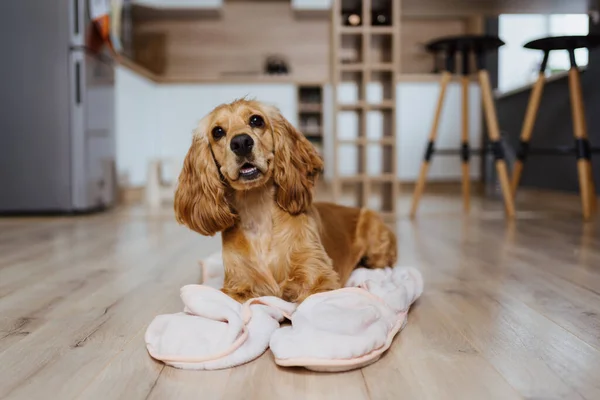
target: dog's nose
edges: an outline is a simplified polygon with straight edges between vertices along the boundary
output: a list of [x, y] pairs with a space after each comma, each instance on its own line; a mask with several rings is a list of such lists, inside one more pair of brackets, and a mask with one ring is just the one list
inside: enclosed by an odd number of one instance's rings
[[238, 156], [247, 156], [251, 152], [254, 145], [253, 139], [247, 134], [240, 134], [234, 137], [233, 137], [230, 143], [230, 147], [233, 152]]

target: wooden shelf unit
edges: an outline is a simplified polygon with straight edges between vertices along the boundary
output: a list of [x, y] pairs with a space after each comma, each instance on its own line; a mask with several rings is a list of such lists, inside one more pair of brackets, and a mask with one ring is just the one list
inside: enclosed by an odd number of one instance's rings
[[[332, 181], [334, 201], [339, 201], [343, 195], [342, 190], [352, 187], [356, 192], [355, 206], [372, 208], [380, 213], [388, 222], [393, 223], [397, 218], [397, 202], [399, 186], [397, 181], [396, 132], [396, 85], [400, 69], [400, 2], [396, 0], [361, 0], [361, 26], [343, 26], [342, 10], [346, 0], [334, 0], [332, 11], [331, 44], [331, 67], [333, 118], [332, 124], [333, 146], [333, 177]], [[383, 3], [391, 9], [390, 26], [372, 26], [371, 11], [375, 2], [379, 5]], [[343, 113], [353, 113], [358, 126], [356, 138], [343, 137], [337, 118]], [[353, 147], [356, 151], [356, 173], [349, 175], [340, 173], [340, 161], [348, 162], [347, 157], [340, 157], [341, 147]], [[358, 95], [356, 99], [340, 99], [340, 86], [356, 85]], [[381, 126], [382, 132], [367, 132], [367, 121], [373, 114], [384, 122]]]
[[304, 134], [307, 139], [312, 142], [320, 153], [323, 154], [323, 133], [324, 129], [323, 106], [323, 89], [322, 85], [312, 84], [300, 84], [297, 86], [298, 112], [298, 122], [300, 131]]

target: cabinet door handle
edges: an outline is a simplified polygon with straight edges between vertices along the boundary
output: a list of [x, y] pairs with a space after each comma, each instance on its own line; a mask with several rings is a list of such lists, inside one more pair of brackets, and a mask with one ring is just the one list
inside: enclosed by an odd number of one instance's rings
[[74, 8], [73, 6], [74, 14], [74, 19], [73, 17], [74, 25], [74, 33], [75, 35], [79, 35], [79, 0], [74, 0]]
[[77, 61], [75, 65], [75, 97], [76, 105], [80, 105], [81, 103], [81, 65], [79, 61]]

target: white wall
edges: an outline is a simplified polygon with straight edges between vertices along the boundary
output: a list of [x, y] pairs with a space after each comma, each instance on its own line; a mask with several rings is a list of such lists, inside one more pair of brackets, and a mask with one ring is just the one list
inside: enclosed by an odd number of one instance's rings
[[[398, 84], [397, 89], [398, 104], [397, 108], [398, 134], [398, 175], [401, 180], [414, 181], [418, 175], [427, 143], [440, 90], [439, 84], [434, 82], [426, 82], [410, 83], [406, 82]], [[461, 144], [462, 120], [461, 122], [462, 93], [460, 83], [451, 83], [447, 90], [436, 142], [436, 149], [460, 149]], [[434, 155], [428, 176], [429, 180], [456, 180], [462, 176], [460, 154], [454, 155]], [[469, 140], [472, 148], [480, 148], [482, 143], [482, 133], [481, 97], [478, 85], [471, 84], [469, 92], [469, 123], [470, 133]], [[480, 156], [472, 156], [470, 161], [472, 178], [480, 178]]]
[[297, 126], [296, 92], [293, 84], [248, 84], [244, 85], [208, 84], [156, 85], [138, 76], [123, 67], [117, 71], [117, 164], [120, 175], [128, 175], [130, 186], [140, 186], [145, 184], [147, 163], [153, 158], [173, 158], [181, 162], [190, 146], [192, 133], [199, 121], [217, 105], [242, 97], [255, 98], [268, 104], [276, 105], [290, 122]]
[[276, 105], [292, 124], [297, 125], [296, 93], [294, 85], [290, 84], [187, 84], [185, 85], [159, 85], [156, 95], [158, 114], [157, 128], [158, 132], [158, 156], [162, 158], [174, 158], [182, 161], [190, 146], [192, 133], [200, 120], [214, 108], [219, 105], [243, 97], [254, 98], [268, 104]]
[[137, 186], [145, 184], [147, 162], [158, 154], [157, 145], [159, 141], [157, 128], [156, 85], [152, 82], [123, 67], [116, 67], [116, 150], [117, 154], [116, 159], [119, 177], [125, 176], [128, 185]]

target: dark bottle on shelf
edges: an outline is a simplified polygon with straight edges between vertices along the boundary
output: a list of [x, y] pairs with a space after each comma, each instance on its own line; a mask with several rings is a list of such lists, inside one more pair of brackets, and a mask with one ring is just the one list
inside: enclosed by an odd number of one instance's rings
[[371, 22], [373, 26], [390, 26], [391, 24], [391, 11], [388, 9], [381, 8], [383, 9], [373, 10], [372, 13], [372, 18]]

